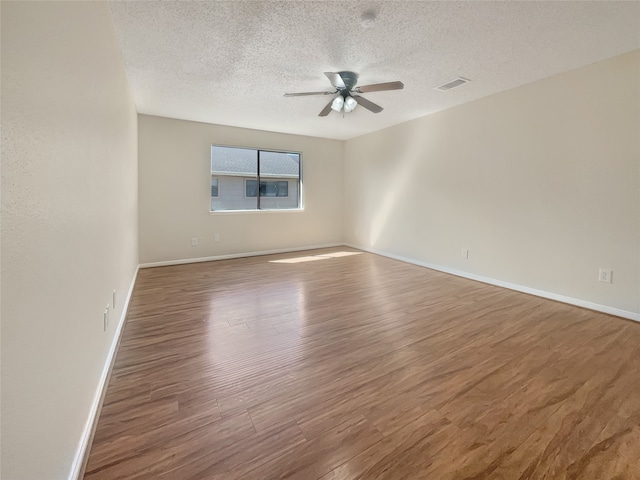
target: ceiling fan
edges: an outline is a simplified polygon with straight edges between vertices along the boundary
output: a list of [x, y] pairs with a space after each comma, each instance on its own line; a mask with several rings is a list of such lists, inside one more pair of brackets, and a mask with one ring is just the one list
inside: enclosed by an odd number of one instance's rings
[[285, 93], [284, 97], [300, 96], [323, 95], [338, 95], [329, 102], [319, 114], [319, 116], [323, 117], [328, 115], [332, 109], [338, 112], [342, 110], [346, 113], [350, 112], [359, 104], [374, 113], [380, 113], [384, 108], [356, 94], [359, 93], [403, 89], [404, 87], [403, 83], [399, 81], [389, 82], [356, 87], [358, 79], [358, 74], [350, 71], [342, 71], [338, 72], [325, 72], [335, 90], [331, 91], [308, 92], [294, 93]]

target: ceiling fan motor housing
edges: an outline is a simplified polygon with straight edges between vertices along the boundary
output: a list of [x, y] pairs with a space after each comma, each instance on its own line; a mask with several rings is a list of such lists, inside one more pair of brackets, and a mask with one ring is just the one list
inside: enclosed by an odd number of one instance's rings
[[345, 88], [339, 89], [341, 93], [345, 94], [349, 92], [350, 90], [354, 88], [357, 83], [358, 79], [358, 74], [354, 72], [348, 71], [342, 71], [338, 73], [342, 79], [345, 85]]

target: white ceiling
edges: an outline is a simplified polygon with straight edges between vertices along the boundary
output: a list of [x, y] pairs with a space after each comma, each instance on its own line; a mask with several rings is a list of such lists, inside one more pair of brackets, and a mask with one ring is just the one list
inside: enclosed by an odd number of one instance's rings
[[[113, 1], [111, 8], [135, 102], [140, 113], [250, 128], [339, 139], [351, 138], [640, 48], [640, 2], [534, 1], [530, 2], [304, 1], [179, 1], [173, 2]], [[283, 97], [284, 92], [328, 90], [331, 86], [323, 71], [352, 70], [360, 74], [359, 85], [401, 80], [405, 90], [369, 93], [362, 95], [385, 108], [377, 115], [360, 107], [348, 114], [332, 112], [325, 118], [316, 116], [332, 97]], [[446, 93], [433, 89], [461, 75], [473, 81]], [[362, 27], [361, 16], [366, 11], [376, 12], [376, 22], [369, 28]]]

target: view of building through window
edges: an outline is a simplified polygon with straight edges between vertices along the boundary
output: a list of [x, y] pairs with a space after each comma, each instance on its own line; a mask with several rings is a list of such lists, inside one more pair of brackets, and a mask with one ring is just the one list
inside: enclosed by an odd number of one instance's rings
[[[278, 181], [260, 180], [260, 195], [268, 197], [288, 197], [288, 181]], [[245, 180], [246, 190], [246, 197], [257, 197], [257, 180]]]
[[300, 209], [301, 177], [301, 159], [299, 153], [279, 152], [242, 148], [217, 146], [213, 145], [211, 149], [211, 211], [271, 209]]

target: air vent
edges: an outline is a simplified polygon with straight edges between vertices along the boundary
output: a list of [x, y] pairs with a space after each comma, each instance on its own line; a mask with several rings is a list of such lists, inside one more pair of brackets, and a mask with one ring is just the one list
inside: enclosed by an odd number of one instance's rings
[[437, 87], [436, 86], [436, 90], [442, 91], [446, 91], [450, 90], [459, 86], [470, 82], [471, 81], [467, 79], [462, 77], [459, 77], [454, 80], [444, 84]]

